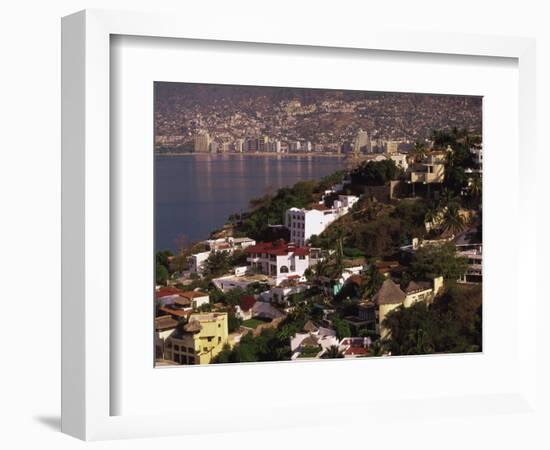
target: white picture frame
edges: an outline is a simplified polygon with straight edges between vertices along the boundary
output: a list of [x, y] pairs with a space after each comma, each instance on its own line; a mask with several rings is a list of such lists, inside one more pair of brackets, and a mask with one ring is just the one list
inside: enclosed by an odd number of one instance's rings
[[[170, 15], [87, 10], [65, 17], [62, 22], [62, 276], [62, 431], [85, 440], [171, 435], [209, 431], [181, 413], [113, 415], [112, 392], [115, 387], [111, 377], [111, 338], [116, 324], [111, 320], [110, 299], [113, 294], [110, 277], [111, 251], [111, 186], [116, 173], [111, 173], [110, 147], [111, 143], [110, 122], [111, 93], [110, 88], [110, 40], [112, 35], [154, 37], [248, 43], [280, 44], [333, 49], [364, 49], [380, 51], [509, 58], [517, 60], [519, 84], [518, 113], [519, 149], [535, 149], [535, 41], [524, 38], [476, 36], [439, 33], [391, 33], [371, 27], [367, 32], [350, 30], [349, 34], [328, 35], [321, 30], [312, 29], [306, 36], [298, 31], [288, 30], [282, 36], [276, 28], [255, 29], [228, 25], [209, 30], [196, 21]], [[522, 353], [518, 379], [512, 388], [496, 395], [470, 394], [459, 398], [445, 397], [426, 398], [424, 402], [408, 398], [395, 399], [385, 406], [376, 402], [370, 405], [352, 400], [344, 402], [348, 408], [345, 414], [319, 410], [307, 405], [289, 410], [283, 405], [273, 409], [275, 420], [268, 426], [307, 426], [323, 420], [350, 420], [359, 411], [373, 417], [381, 410], [387, 415], [415, 414], [433, 407], [443, 416], [468, 415], [473, 404], [486, 414], [495, 414], [505, 409], [521, 413], [536, 413], [536, 326], [530, 326], [520, 313], [517, 326], [522, 329], [521, 342], [531, 342]], [[525, 152], [520, 160], [518, 194], [524, 200], [518, 206], [523, 221], [519, 223], [522, 241], [516, 250], [519, 258], [533, 262], [529, 267], [519, 266], [517, 276], [521, 285], [534, 271], [536, 248], [534, 195], [535, 185], [529, 175], [536, 165], [535, 152]], [[242, 409], [231, 419], [217, 425], [213, 431], [266, 428], [256, 419], [262, 415]], [[536, 310], [536, 289], [526, 284], [522, 301], [526, 309]], [[399, 413], [392, 412], [392, 406], [401, 399]], [[302, 370], [311, 371], [312, 365], [304, 365]]]

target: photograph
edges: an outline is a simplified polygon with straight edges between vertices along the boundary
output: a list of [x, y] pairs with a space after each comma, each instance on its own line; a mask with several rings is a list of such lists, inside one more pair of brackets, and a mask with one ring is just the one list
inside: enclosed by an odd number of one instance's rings
[[153, 294], [155, 367], [225, 364], [470, 353], [482, 352], [482, 183], [483, 179], [482, 96], [288, 87], [231, 85], [154, 81], [154, 255], [155, 285], [150, 287]]

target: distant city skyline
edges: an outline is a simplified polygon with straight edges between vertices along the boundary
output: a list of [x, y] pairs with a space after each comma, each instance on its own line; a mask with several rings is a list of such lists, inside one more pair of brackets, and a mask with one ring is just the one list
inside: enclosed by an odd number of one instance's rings
[[155, 82], [155, 149], [159, 151], [227, 153], [225, 152], [315, 152], [346, 153], [361, 148], [364, 153], [374, 152], [396, 151], [401, 144], [408, 145], [416, 141], [428, 141], [432, 130], [455, 127], [467, 129], [470, 133], [482, 134], [482, 97], [433, 94], [403, 93], [295, 88]]

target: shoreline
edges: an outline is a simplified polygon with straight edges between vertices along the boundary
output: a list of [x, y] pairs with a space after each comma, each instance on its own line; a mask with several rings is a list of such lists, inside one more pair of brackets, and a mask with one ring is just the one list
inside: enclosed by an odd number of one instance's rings
[[155, 152], [154, 157], [163, 156], [173, 157], [184, 156], [244, 156], [267, 157], [325, 157], [344, 158], [349, 155], [343, 154], [330, 153], [322, 152], [308, 152], [286, 153], [260, 152], [246, 153], [247, 152], [239, 153], [232, 152], [222, 153], [202, 153], [188, 152], [184, 153], [172, 152], [161, 153]]

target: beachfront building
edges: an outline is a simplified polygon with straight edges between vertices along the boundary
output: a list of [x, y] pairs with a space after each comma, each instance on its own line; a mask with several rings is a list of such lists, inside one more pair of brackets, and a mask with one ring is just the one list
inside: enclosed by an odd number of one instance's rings
[[195, 153], [207, 153], [210, 151], [211, 143], [211, 139], [208, 133], [204, 132], [195, 136], [194, 141], [194, 149]]
[[304, 272], [309, 266], [309, 249], [279, 240], [279, 241], [264, 243], [259, 243], [246, 249], [248, 256], [247, 260], [249, 264], [251, 271], [266, 275], [272, 279], [274, 284], [278, 285], [285, 280], [290, 279], [299, 279], [303, 278]]
[[164, 348], [164, 358], [170, 360], [174, 361], [179, 364], [189, 365], [198, 364], [209, 364], [213, 358], [219, 354], [228, 340], [228, 328], [227, 313], [208, 313], [206, 314], [191, 314], [186, 325], [176, 328], [173, 332], [166, 340]]

